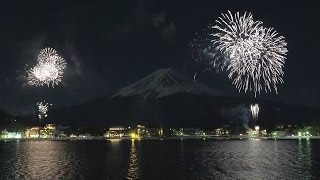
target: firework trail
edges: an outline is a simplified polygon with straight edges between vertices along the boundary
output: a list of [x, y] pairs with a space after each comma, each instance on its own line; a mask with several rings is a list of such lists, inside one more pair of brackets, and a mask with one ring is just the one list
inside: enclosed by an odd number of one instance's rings
[[38, 115], [39, 119], [41, 119], [47, 117], [47, 115], [49, 104], [50, 106], [53, 104], [50, 104], [44, 101], [45, 102], [39, 102], [36, 104], [38, 108]]
[[[198, 36], [201, 40], [193, 41], [192, 46], [195, 49], [193, 53], [193, 58], [200, 62], [205, 61], [209, 68], [215, 67], [218, 70], [225, 70], [229, 73], [228, 76], [239, 91], [240, 92], [254, 91], [255, 95], [263, 90], [266, 92], [271, 92], [273, 88], [277, 94], [277, 84], [283, 83], [283, 78], [284, 73], [282, 69], [284, 66], [287, 53], [287, 44], [283, 36], [278, 36], [278, 33], [272, 28], [266, 28], [261, 21], [255, 21], [251, 13], [245, 13], [242, 15], [238, 12], [233, 15], [229, 10], [227, 14], [223, 14], [216, 20], [216, 24], [208, 28], [215, 33], [209, 33], [210, 38]], [[203, 44], [207, 44], [209, 40], [211, 45], [206, 46], [211, 48], [209, 53], [208, 52], [207, 48], [202, 48]], [[210, 58], [202, 56], [204, 55], [202, 54], [210, 54]]]
[[251, 112], [253, 119], [253, 120], [257, 120], [259, 115], [259, 111], [260, 109], [258, 104], [253, 104], [255, 105], [251, 105], [250, 110], [251, 108]]
[[63, 73], [66, 68], [66, 63], [64, 59], [60, 56], [58, 55], [57, 51], [52, 48], [46, 48], [42, 50], [41, 50], [39, 55], [38, 56], [37, 62], [38, 62], [36, 66], [32, 68], [27, 72], [28, 74], [27, 80], [29, 85], [39, 86], [43, 86], [45, 85], [49, 87], [50, 87], [50, 85], [53, 87], [58, 84], [62, 81]]

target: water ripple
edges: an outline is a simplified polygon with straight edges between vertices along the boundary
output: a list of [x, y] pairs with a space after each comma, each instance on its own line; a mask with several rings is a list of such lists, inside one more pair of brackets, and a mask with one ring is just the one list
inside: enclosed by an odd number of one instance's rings
[[155, 140], [145, 140], [139, 141], [123, 140], [121, 141], [6, 141], [0, 141], [0, 179], [122, 179], [240, 179], [260, 179], [320, 179], [320, 141], [312, 140], [167, 140], [163, 141]]

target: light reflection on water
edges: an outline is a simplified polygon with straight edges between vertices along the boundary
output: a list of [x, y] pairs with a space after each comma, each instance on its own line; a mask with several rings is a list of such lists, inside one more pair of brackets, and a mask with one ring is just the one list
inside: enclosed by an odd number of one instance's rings
[[138, 179], [138, 161], [137, 157], [135, 144], [135, 140], [131, 140], [131, 144], [130, 155], [129, 161], [128, 176], [127, 178], [131, 180], [132, 180]]
[[298, 160], [303, 167], [300, 171], [300, 175], [301, 174], [307, 179], [311, 179], [311, 155], [311, 148], [310, 141], [309, 139], [303, 140], [299, 139], [299, 146], [298, 151], [300, 155], [297, 157], [299, 157]]
[[0, 141], [0, 179], [320, 179], [320, 141], [303, 139], [299, 140], [222, 140], [215, 141], [207, 139], [205, 140], [147, 140], [135, 141], [131, 140], [109, 141]]

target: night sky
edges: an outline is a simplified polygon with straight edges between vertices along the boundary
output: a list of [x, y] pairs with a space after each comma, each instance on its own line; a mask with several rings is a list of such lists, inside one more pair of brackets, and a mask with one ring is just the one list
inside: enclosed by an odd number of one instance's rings
[[[286, 37], [289, 52], [285, 67], [285, 84], [279, 85], [279, 95], [271, 94], [263, 95], [258, 97], [277, 99], [292, 104], [301, 104], [320, 107], [320, 87], [318, 77], [320, 77], [319, 45], [320, 37], [319, 8], [316, 2], [306, 1], [241, 1], [237, 0], [209, 1], [171, 1], [138, 0], [93, 2], [93, 1], [43, 1], [2, 2], [0, 13], [1, 26], [0, 31], [1, 36], [0, 51], [0, 106], [11, 112], [29, 112], [35, 106], [35, 102], [42, 100], [53, 103], [55, 107], [70, 106], [96, 98], [111, 95], [121, 88], [160, 68], [174, 67], [192, 76], [197, 69], [197, 64], [192, 60], [189, 45], [195, 33], [201, 31], [208, 23], [212, 23], [220, 14], [228, 10], [244, 12], [249, 11], [253, 13], [255, 19], [263, 21], [266, 26], [272, 26], [282, 35]], [[56, 88], [38, 87], [31, 87], [26, 85], [25, 76], [27, 65], [31, 66], [35, 64], [38, 53], [43, 47], [53, 47], [67, 61], [68, 65], [62, 84]], [[212, 72], [199, 74], [199, 81], [215, 89], [219, 89], [233, 92], [237, 94], [235, 87], [230, 83], [226, 76]]]

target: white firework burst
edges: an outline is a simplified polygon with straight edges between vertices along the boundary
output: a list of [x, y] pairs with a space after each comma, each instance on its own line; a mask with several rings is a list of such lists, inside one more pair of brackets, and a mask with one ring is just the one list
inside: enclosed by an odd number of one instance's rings
[[212, 40], [214, 45], [216, 49], [222, 53], [227, 55], [232, 59], [237, 59], [247, 57], [251, 57], [256, 56], [256, 51], [254, 45], [259, 39], [259, 33], [262, 28], [261, 26], [262, 22], [258, 21], [254, 21], [251, 13], [245, 13], [241, 17], [239, 11], [234, 15], [228, 10], [228, 14], [224, 14], [216, 21], [216, 25], [212, 26], [212, 28], [217, 30], [217, 33], [211, 34], [211, 35], [216, 38]]
[[[255, 95], [264, 89], [266, 93], [271, 91], [273, 88], [277, 94], [277, 84], [283, 83], [283, 78], [284, 73], [282, 69], [285, 63], [286, 56], [288, 51], [286, 47], [287, 45], [284, 36], [278, 36], [278, 33], [272, 28], [266, 28], [261, 21], [254, 21], [251, 13], [245, 13], [241, 16], [239, 12], [233, 15], [229, 10], [228, 14], [224, 14], [216, 21], [216, 25], [212, 26], [212, 29], [218, 32], [211, 34], [213, 38], [212, 42], [216, 50], [217, 50], [222, 54], [214, 53], [215, 59], [214, 67], [222, 69], [226, 69], [229, 73], [228, 77], [232, 79], [232, 83], [236, 86], [239, 91], [254, 91]], [[228, 59], [227, 65], [221, 66], [221, 54], [225, 55]], [[223, 61], [226, 58], [222, 58]]]
[[251, 113], [254, 120], [257, 120], [259, 115], [259, 111], [260, 109], [258, 104], [253, 104], [255, 105], [251, 105], [250, 110], [251, 108]]
[[58, 55], [57, 51], [52, 48], [46, 48], [42, 50], [41, 50], [37, 60], [38, 61], [37, 65], [29, 70], [27, 79], [29, 85], [41, 86], [45, 85], [54, 87], [54, 86], [59, 84], [62, 80], [63, 75], [64, 71], [66, 68], [66, 63], [64, 59], [60, 56]]
[[53, 105], [51, 104], [50, 104], [44, 101], [45, 102], [39, 102], [36, 104], [38, 108], [38, 115], [39, 119], [41, 119], [47, 117], [47, 114], [49, 105]]

